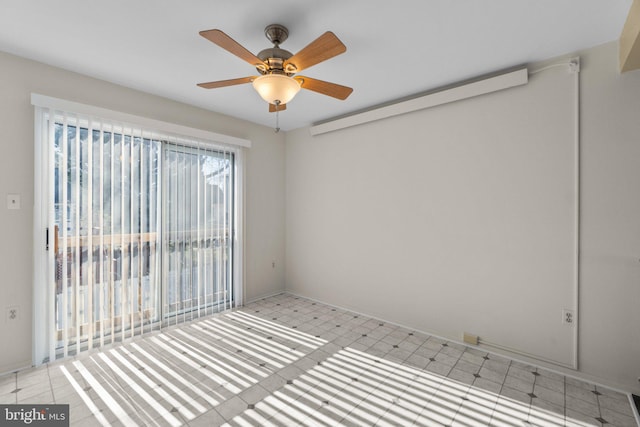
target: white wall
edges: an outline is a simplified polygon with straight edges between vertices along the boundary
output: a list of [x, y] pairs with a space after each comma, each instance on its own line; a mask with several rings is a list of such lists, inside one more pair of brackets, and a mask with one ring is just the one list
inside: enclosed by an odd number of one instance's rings
[[[281, 291], [284, 284], [284, 136], [264, 127], [133, 90], [3, 53], [0, 54], [0, 193], [0, 300], [0, 373], [31, 365], [32, 327], [32, 248], [34, 168], [34, 111], [29, 96], [33, 92], [224, 134], [250, 139], [254, 145], [246, 151], [245, 236], [247, 244], [245, 251], [245, 298], [251, 299]], [[6, 194], [17, 193], [22, 197], [22, 210], [6, 210]], [[20, 306], [19, 319], [10, 323], [6, 320], [5, 311], [8, 306]], [[276, 267], [272, 269], [272, 261], [276, 261]]]
[[581, 307], [580, 360], [583, 371], [624, 385], [640, 394], [640, 279], [640, 71], [618, 74], [618, 46], [613, 43], [589, 51], [583, 56], [582, 125], [582, 136], [581, 277]]
[[[526, 86], [315, 137], [302, 130], [287, 140], [289, 220], [287, 250], [290, 255], [291, 289], [297, 292], [299, 283], [315, 297], [387, 318], [390, 305], [400, 310], [392, 315], [397, 322], [459, 339], [464, 331], [479, 335], [482, 339], [569, 365], [572, 361], [572, 330], [560, 323], [563, 308], [573, 308], [575, 183], [572, 91], [574, 77], [565, 66], [534, 75]], [[300, 204], [311, 210], [311, 215], [296, 217]], [[303, 270], [305, 262], [313, 271]]]
[[[573, 331], [561, 323], [562, 308], [573, 308], [575, 176], [573, 157], [572, 78], [565, 67], [536, 73], [526, 86], [314, 137], [305, 128], [288, 134], [286, 146], [286, 285], [290, 291], [460, 341], [463, 330], [495, 342], [562, 363], [571, 361]], [[639, 99], [640, 77], [639, 73], [618, 76], [615, 43], [583, 52], [582, 91], [581, 274], [579, 366], [582, 376], [637, 392], [640, 372], [640, 340], [638, 336], [640, 292], [640, 225], [640, 148]]]

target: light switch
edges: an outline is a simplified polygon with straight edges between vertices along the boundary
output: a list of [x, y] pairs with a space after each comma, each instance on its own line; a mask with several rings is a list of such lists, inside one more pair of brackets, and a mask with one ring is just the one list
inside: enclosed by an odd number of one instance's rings
[[7, 197], [7, 209], [13, 210], [17, 210], [21, 209], [21, 204], [20, 195], [18, 194], [8, 194]]

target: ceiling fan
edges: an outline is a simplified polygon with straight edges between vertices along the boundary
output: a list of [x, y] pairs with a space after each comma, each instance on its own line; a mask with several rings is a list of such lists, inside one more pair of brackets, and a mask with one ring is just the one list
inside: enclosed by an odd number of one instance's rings
[[279, 47], [289, 36], [287, 28], [278, 24], [267, 25], [264, 31], [266, 38], [275, 45], [261, 51], [256, 55], [253, 54], [222, 31], [218, 29], [200, 31], [200, 35], [254, 66], [260, 75], [197, 84], [203, 88], [210, 89], [248, 83], [252, 83], [254, 87], [263, 99], [269, 103], [269, 112], [277, 112], [286, 109], [286, 104], [291, 101], [301, 88], [339, 99], [344, 100], [353, 92], [352, 88], [303, 76], [293, 76], [298, 72], [345, 52], [347, 47], [329, 30], [294, 55], [290, 52]]

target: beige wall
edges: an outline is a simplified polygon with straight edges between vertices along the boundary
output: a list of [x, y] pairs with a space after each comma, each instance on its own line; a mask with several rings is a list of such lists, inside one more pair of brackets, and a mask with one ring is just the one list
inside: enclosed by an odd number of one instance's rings
[[[281, 291], [284, 284], [284, 136], [267, 128], [91, 78], [6, 54], [0, 53], [0, 190], [0, 234], [3, 242], [0, 246], [0, 340], [0, 373], [31, 364], [32, 332], [32, 246], [34, 174], [33, 108], [30, 104], [30, 94], [33, 92], [178, 124], [252, 140], [253, 147], [246, 150], [245, 236], [247, 244], [245, 251], [245, 297], [251, 299]], [[6, 194], [19, 193], [22, 198], [22, 210], [6, 210]], [[19, 320], [8, 323], [5, 313], [8, 306], [20, 306]]]
[[[574, 164], [573, 79], [566, 66], [534, 74], [526, 86], [313, 137], [305, 128], [286, 134], [286, 284], [289, 291], [460, 341], [463, 330], [534, 356], [566, 363], [573, 353], [572, 329], [561, 323], [562, 308], [574, 308], [576, 175]], [[640, 285], [640, 168], [639, 73], [620, 76], [617, 71], [617, 46], [613, 43], [582, 52], [581, 233], [579, 375], [627, 390], [640, 390], [636, 377], [640, 376]]]

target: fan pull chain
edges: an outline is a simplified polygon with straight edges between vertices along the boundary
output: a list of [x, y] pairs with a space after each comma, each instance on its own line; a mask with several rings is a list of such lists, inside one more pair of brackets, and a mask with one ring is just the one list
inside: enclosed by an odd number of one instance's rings
[[279, 108], [280, 102], [281, 101], [277, 100], [275, 102], [276, 121], [275, 133], [277, 133], [280, 131], [279, 122]]

